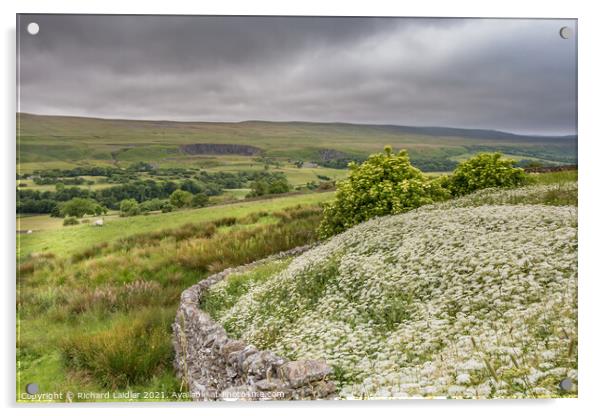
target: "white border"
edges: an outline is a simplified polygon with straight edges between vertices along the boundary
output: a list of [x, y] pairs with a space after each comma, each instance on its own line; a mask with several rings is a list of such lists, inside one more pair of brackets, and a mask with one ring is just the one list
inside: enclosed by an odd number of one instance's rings
[[600, 254], [599, 236], [601, 231], [599, 218], [600, 168], [602, 164], [600, 102], [601, 96], [599, 77], [602, 72], [599, 45], [602, 34], [601, 16], [595, 12], [595, 2], [546, 1], [537, 3], [520, 0], [508, 0], [493, 2], [463, 0], [410, 2], [305, 0], [294, 2], [260, 0], [244, 1], [183, 1], [179, 0], [161, 1], [89, 0], [85, 1], [53, 0], [21, 0], [15, 4], [1, 1], [2, 41], [3, 52], [0, 66], [2, 71], [3, 95], [1, 116], [3, 129], [2, 200], [2, 258], [4, 286], [2, 302], [3, 314], [2, 372], [0, 392], [8, 414], [76, 414], [105, 415], [120, 405], [98, 407], [82, 406], [40, 408], [36, 406], [15, 405], [14, 351], [15, 327], [14, 296], [15, 256], [14, 212], [15, 136], [15, 13], [119, 13], [142, 14], [240, 14], [430, 16], [483, 17], [554, 17], [579, 19], [579, 161], [580, 168], [579, 235], [579, 319], [579, 399], [536, 401], [436, 401], [348, 402], [245, 404], [227, 403], [177, 406], [156, 404], [130, 405], [128, 412], [149, 414], [163, 414], [168, 411], [186, 414], [232, 414], [241, 412], [268, 415], [344, 412], [362, 414], [368, 411], [389, 413], [418, 412], [422, 415], [448, 413], [502, 415], [518, 412], [544, 412], [548, 415], [562, 415], [584, 413], [600, 407], [598, 401], [602, 386], [600, 319], [602, 315], [600, 308], [601, 280], [597, 258]]

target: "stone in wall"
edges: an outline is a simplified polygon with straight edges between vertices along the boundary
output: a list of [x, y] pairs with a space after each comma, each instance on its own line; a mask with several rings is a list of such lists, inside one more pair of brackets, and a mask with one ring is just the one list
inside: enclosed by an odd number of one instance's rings
[[332, 398], [336, 392], [335, 384], [328, 379], [333, 370], [324, 360], [310, 360], [288, 361], [271, 351], [261, 350], [240, 340], [229, 338], [225, 330], [206, 313], [200, 309], [200, 299], [208, 288], [233, 273], [241, 273], [263, 263], [284, 257], [299, 254], [307, 250], [310, 246], [302, 246], [244, 266], [228, 269], [213, 275], [184, 291], [181, 296], [180, 304], [173, 327], [173, 343], [175, 351], [174, 365], [178, 376], [188, 385], [190, 397], [194, 400], [291, 400]]

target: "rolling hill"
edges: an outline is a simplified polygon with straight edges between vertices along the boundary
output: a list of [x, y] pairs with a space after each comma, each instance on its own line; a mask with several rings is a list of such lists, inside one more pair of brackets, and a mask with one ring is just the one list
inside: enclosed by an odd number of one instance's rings
[[[317, 163], [327, 167], [345, 167], [348, 160], [361, 159], [389, 144], [396, 149], [407, 148], [414, 162], [425, 170], [448, 170], [456, 161], [480, 151], [500, 151], [518, 160], [537, 160], [544, 164], [560, 164], [575, 163], [577, 155], [577, 136], [526, 136], [492, 130], [334, 123], [247, 121], [233, 123], [219, 122], [187, 122], [107, 119], [61, 116], [49, 116], [17, 113], [18, 150], [17, 161], [22, 172], [30, 172], [36, 169], [66, 168], [85, 165], [115, 165], [123, 167], [139, 161], [152, 162], [162, 167], [185, 166], [218, 170], [235, 170], [256, 164], [258, 158], [277, 160], [285, 163], [295, 160]], [[191, 148], [201, 148], [203, 152], [190, 152]], [[258, 166], [263, 167], [263, 159]]]

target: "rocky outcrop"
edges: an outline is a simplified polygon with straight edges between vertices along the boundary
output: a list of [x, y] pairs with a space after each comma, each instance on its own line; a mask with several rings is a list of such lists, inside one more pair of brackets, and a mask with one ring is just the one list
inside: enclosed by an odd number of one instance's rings
[[320, 160], [325, 161], [341, 159], [344, 159], [349, 157], [347, 154], [337, 150], [331, 149], [319, 149], [318, 153]]
[[180, 150], [186, 154], [199, 155], [239, 155], [252, 156], [260, 154], [262, 150], [257, 147], [248, 145], [232, 144], [222, 144], [201, 143], [197, 144], [186, 144], [180, 146]]
[[190, 397], [194, 400], [281, 400], [330, 398], [335, 392], [335, 384], [327, 378], [332, 374], [332, 369], [325, 361], [311, 360], [289, 361], [270, 351], [260, 350], [240, 340], [230, 338], [222, 326], [217, 323], [206, 313], [200, 309], [200, 299], [210, 286], [220, 281], [233, 273], [240, 273], [258, 265], [282, 257], [299, 254], [310, 247], [303, 246], [248, 265], [225, 270], [210, 277], [189, 288], [182, 293], [180, 304], [173, 326], [173, 343], [175, 351], [174, 365], [178, 375], [188, 385]]

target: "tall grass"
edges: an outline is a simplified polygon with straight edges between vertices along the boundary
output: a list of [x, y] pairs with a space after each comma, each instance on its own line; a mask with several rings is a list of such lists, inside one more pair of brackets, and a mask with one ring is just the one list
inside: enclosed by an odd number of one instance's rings
[[178, 250], [174, 260], [186, 268], [196, 270], [200, 272], [216, 272], [225, 268], [240, 265], [254, 261], [275, 253], [316, 241], [317, 236], [315, 230], [318, 224], [317, 218], [308, 218], [292, 221], [282, 221], [276, 224], [263, 225], [248, 230], [244, 229], [224, 234], [220, 234], [211, 239], [200, 239], [183, 244]]
[[[85, 247], [70, 257], [32, 256], [19, 267], [21, 282], [17, 308], [23, 330], [18, 343], [18, 359], [23, 370], [22, 377], [34, 376], [44, 369], [39, 366], [47, 363], [57, 375], [47, 390], [73, 389], [74, 380], [91, 390], [98, 388], [136, 388], [143, 390], [157, 384], [156, 380], [167, 380], [167, 385], [172, 387], [174, 378], [171, 361], [171, 334], [170, 327], [182, 290], [201, 279], [205, 274], [254, 261], [284, 250], [316, 241], [315, 229], [321, 218], [321, 207], [296, 206], [276, 213], [255, 212], [245, 217], [225, 217], [212, 221], [188, 224], [170, 229], [132, 235], [113, 242]], [[32, 328], [37, 328], [42, 316], [52, 337], [41, 337]], [[60, 356], [58, 363], [48, 357]], [[36, 346], [34, 355], [29, 346]]]
[[216, 288], [205, 293], [201, 299], [201, 308], [210, 314], [214, 319], [218, 319], [223, 311], [227, 310], [233, 306], [242, 296], [248, 292], [251, 287], [264, 281], [274, 274], [286, 268], [290, 263], [291, 259], [285, 259], [258, 266], [246, 273], [230, 275]]
[[560, 183], [573, 182], [577, 181], [578, 177], [578, 170], [572, 170], [570, 171], [549, 172], [545, 173], [532, 173], [528, 175], [529, 181], [535, 184], [556, 184]]
[[174, 315], [172, 310], [156, 309], [148, 309], [123, 319], [108, 329], [93, 333], [82, 333], [71, 336], [61, 344], [61, 351], [67, 365], [74, 368], [87, 371], [104, 387], [115, 389], [122, 388], [145, 381], [158, 374], [168, 366], [172, 357], [172, 349], [170, 339], [171, 332], [170, 327]]

